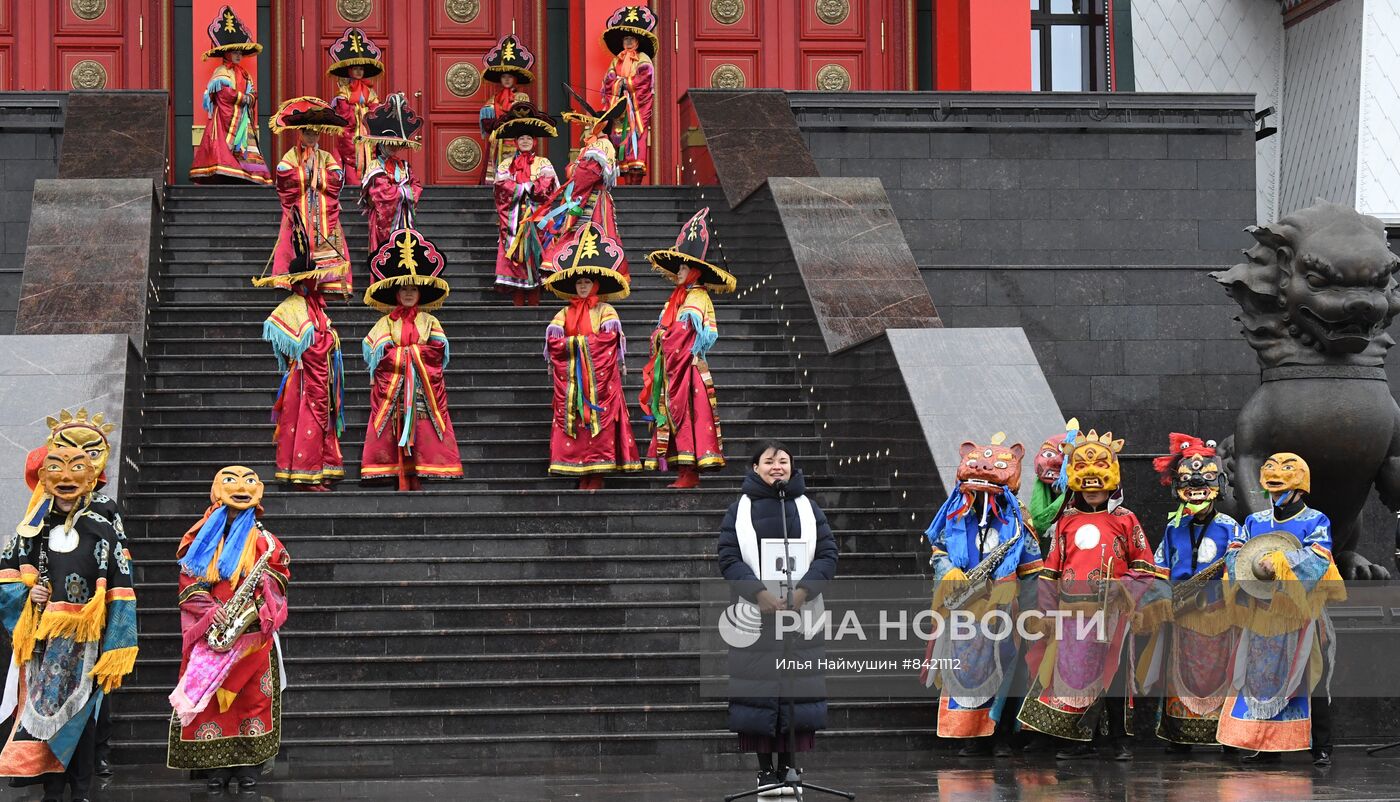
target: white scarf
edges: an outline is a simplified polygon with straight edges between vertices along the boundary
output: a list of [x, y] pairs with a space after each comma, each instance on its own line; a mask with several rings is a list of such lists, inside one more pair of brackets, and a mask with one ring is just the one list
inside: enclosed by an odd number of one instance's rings
[[[756, 578], [761, 576], [759, 538], [752, 522], [752, 499], [746, 494], [741, 496], [737, 508], [735, 526], [743, 561], [753, 572]], [[817, 539], [815, 516], [811, 502], [804, 494], [793, 498], [799, 516], [799, 532], [795, 540], [805, 546], [808, 554], [814, 559]], [[805, 603], [802, 610], [807, 628], [804, 634], [809, 638], [821, 630], [825, 611], [823, 597], [819, 594]], [[786, 516], [785, 503], [779, 513]]]

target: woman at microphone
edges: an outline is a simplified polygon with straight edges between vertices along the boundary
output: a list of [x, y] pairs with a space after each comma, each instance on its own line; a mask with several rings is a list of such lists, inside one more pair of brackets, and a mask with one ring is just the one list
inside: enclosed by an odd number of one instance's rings
[[[758, 447], [742, 486], [742, 495], [727, 511], [719, 535], [718, 559], [723, 578], [729, 581], [735, 598], [741, 600], [732, 610], [755, 604], [762, 625], [758, 640], [744, 648], [731, 646], [729, 657], [730, 685], [729, 728], [739, 735], [740, 750], [758, 755], [758, 787], [780, 784], [794, 766], [792, 753], [810, 751], [815, 745], [815, 731], [826, 728], [827, 708], [824, 679], [815, 667], [824, 654], [821, 633], [788, 633], [779, 638], [775, 633], [775, 614], [783, 610], [812, 613], [814, 623], [823, 585], [835, 577], [839, 551], [823, 511], [807, 497], [803, 473], [793, 468], [790, 451], [779, 442], [767, 441]], [[783, 671], [776, 670], [780, 663], [800, 667]], [[781, 788], [760, 795], [779, 796]]]

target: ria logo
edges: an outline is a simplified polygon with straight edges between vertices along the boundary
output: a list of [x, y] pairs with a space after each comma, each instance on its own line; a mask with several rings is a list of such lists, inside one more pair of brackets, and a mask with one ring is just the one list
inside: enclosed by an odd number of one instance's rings
[[718, 628], [722, 639], [729, 647], [742, 649], [751, 646], [759, 640], [761, 632], [761, 617], [758, 607], [742, 599], [721, 611], [718, 621]]

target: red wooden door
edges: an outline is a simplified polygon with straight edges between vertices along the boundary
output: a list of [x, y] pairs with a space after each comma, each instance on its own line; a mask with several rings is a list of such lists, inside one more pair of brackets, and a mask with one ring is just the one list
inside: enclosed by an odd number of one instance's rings
[[169, 63], [167, 26], [170, 0], [3, 0], [0, 4], [0, 89], [59, 91], [74, 89], [141, 89], [167, 86]]
[[[465, 2], [461, 0], [433, 0], [423, 3], [323, 0], [307, 0], [287, 9], [281, 23], [288, 51], [284, 62], [290, 65], [279, 85], [278, 100], [308, 94], [330, 97], [335, 91], [334, 80], [324, 74], [329, 62], [327, 50], [349, 25], [361, 27], [384, 51], [386, 72], [375, 81], [377, 93], [404, 92], [423, 120], [423, 148], [414, 155], [414, 168], [427, 184], [478, 184], [485, 166], [483, 145], [478, 126], [478, 114], [494, 85], [481, 81], [483, 55], [506, 33], [515, 30], [536, 56], [536, 85], [530, 88], [535, 97], [547, 77], [542, 55], [545, 38], [543, 0], [509, 0], [505, 2]], [[285, 150], [289, 141], [278, 143]]]
[[902, 90], [915, 88], [914, 9], [911, 0], [703, 0], [662, 0], [653, 3], [660, 19], [661, 51], [656, 61], [659, 91], [653, 138], [661, 162], [652, 182], [669, 183], [678, 180], [678, 100], [692, 87], [739, 88], [778, 88], [792, 90]]

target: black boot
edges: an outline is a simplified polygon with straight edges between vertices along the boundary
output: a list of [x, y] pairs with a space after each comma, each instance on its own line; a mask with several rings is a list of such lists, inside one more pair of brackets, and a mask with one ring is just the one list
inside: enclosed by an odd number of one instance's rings
[[1077, 742], [1056, 752], [1055, 756], [1057, 760], [1070, 760], [1091, 758], [1097, 756], [1097, 750], [1091, 742]]

